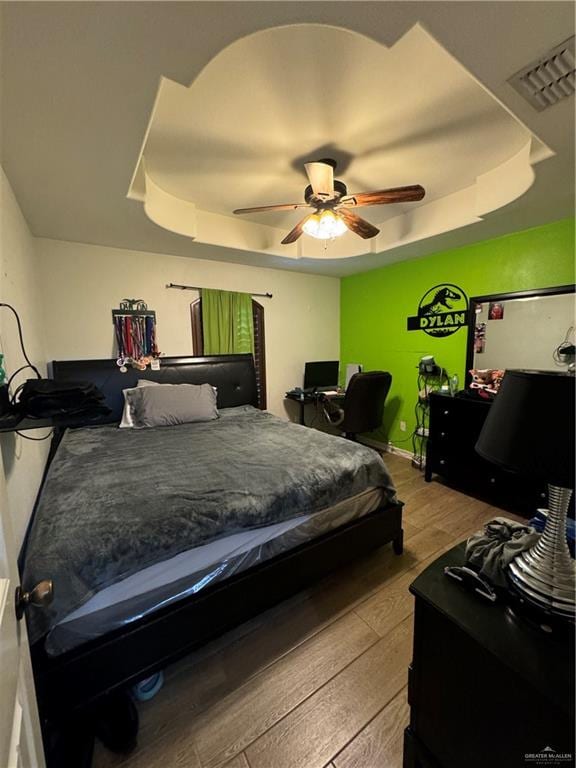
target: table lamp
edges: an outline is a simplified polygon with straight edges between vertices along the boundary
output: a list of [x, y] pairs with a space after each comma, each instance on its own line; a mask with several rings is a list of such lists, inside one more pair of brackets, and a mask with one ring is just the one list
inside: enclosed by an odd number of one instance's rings
[[575, 566], [568, 549], [566, 538], [566, 514], [574, 485], [575, 395], [575, 380], [573, 375], [561, 372], [512, 370], [506, 372], [476, 445], [476, 451], [487, 460], [532, 479], [540, 479], [548, 484], [548, 514], [545, 527], [537, 544], [515, 557], [508, 567], [508, 575], [512, 588], [528, 606], [535, 607], [551, 615], [575, 621]]

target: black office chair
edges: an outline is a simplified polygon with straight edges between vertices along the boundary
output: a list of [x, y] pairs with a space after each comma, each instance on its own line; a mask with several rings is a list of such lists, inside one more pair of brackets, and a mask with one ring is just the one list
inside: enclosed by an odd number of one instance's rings
[[392, 382], [392, 377], [390, 373], [381, 371], [374, 371], [354, 374], [350, 380], [344, 399], [343, 408], [339, 408], [326, 397], [323, 402], [325, 416], [332, 425], [340, 428], [347, 438], [355, 440], [357, 434], [371, 431], [381, 426], [384, 404]]

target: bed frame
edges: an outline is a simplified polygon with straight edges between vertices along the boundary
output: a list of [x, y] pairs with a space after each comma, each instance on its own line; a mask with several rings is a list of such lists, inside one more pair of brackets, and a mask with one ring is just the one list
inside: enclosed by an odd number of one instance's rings
[[[290, 596], [350, 560], [392, 541], [395, 554], [402, 554], [402, 504], [398, 502], [380, 508], [368, 515], [225, 580], [57, 657], [48, 657], [42, 639], [32, 647], [32, 660], [48, 767], [80, 768], [89, 766], [95, 732], [111, 749], [127, 750], [137, 742], [137, 715], [128, 693], [131, 686], [189, 653], [226, 631]], [[252, 355], [162, 358], [160, 371], [120, 371], [114, 360], [89, 360], [53, 362], [51, 372], [55, 379], [92, 381], [104, 394], [112, 413], [97, 423], [119, 422], [123, 407], [123, 389], [135, 385], [140, 377], [164, 383], [210, 383], [218, 388], [218, 407], [230, 407], [248, 404], [257, 406], [257, 391]], [[56, 426], [52, 456], [63, 432], [61, 424]]]

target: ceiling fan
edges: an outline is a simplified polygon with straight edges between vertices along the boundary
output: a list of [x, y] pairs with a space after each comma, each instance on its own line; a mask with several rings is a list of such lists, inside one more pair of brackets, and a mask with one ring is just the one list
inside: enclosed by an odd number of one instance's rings
[[293, 243], [304, 233], [320, 239], [328, 239], [342, 235], [349, 230], [365, 239], [375, 237], [380, 230], [351, 210], [357, 207], [418, 201], [424, 197], [425, 191], [421, 185], [406, 186], [371, 192], [358, 193], [348, 196], [347, 187], [343, 182], [333, 179], [337, 162], [330, 158], [306, 163], [305, 168], [310, 183], [304, 191], [305, 203], [294, 203], [235, 209], [233, 214], [245, 214], [257, 212], [293, 210], [303, 208], [311, 208], [315, 210], [303, 218], [288, 234], [281, 242], [285, 244]]

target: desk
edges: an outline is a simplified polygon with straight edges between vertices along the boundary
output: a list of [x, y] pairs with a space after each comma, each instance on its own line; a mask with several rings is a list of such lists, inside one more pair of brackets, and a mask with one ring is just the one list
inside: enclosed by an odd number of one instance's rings
[[14, 417], [6, 415], [0, 418], [0, 433], [31, 430], [48, 428], [59, 429], [63, 429], [67, 427], [74, 427], [89, 426], [110, 423], [110, 419], [103, 417], [88, 421], [80, 416], [71, 417], [57, 416], [42, 418], [35, 418], [23, 417], [18, 420]]
[[291, 400], [298, 403], [300, 407], [299, 412], [299, 422], [301, 425], [305, 425], [304, 415], [305, 409], [305, 405], [318, 402], [324, 395], [333, 401], [342, 401], [345, 396], [344, 392], [333, 395], [325, 395], [327, 394], [322, 392], [310, 393], [301, 392], [299, 393], [286, 393], [285, 399]]

